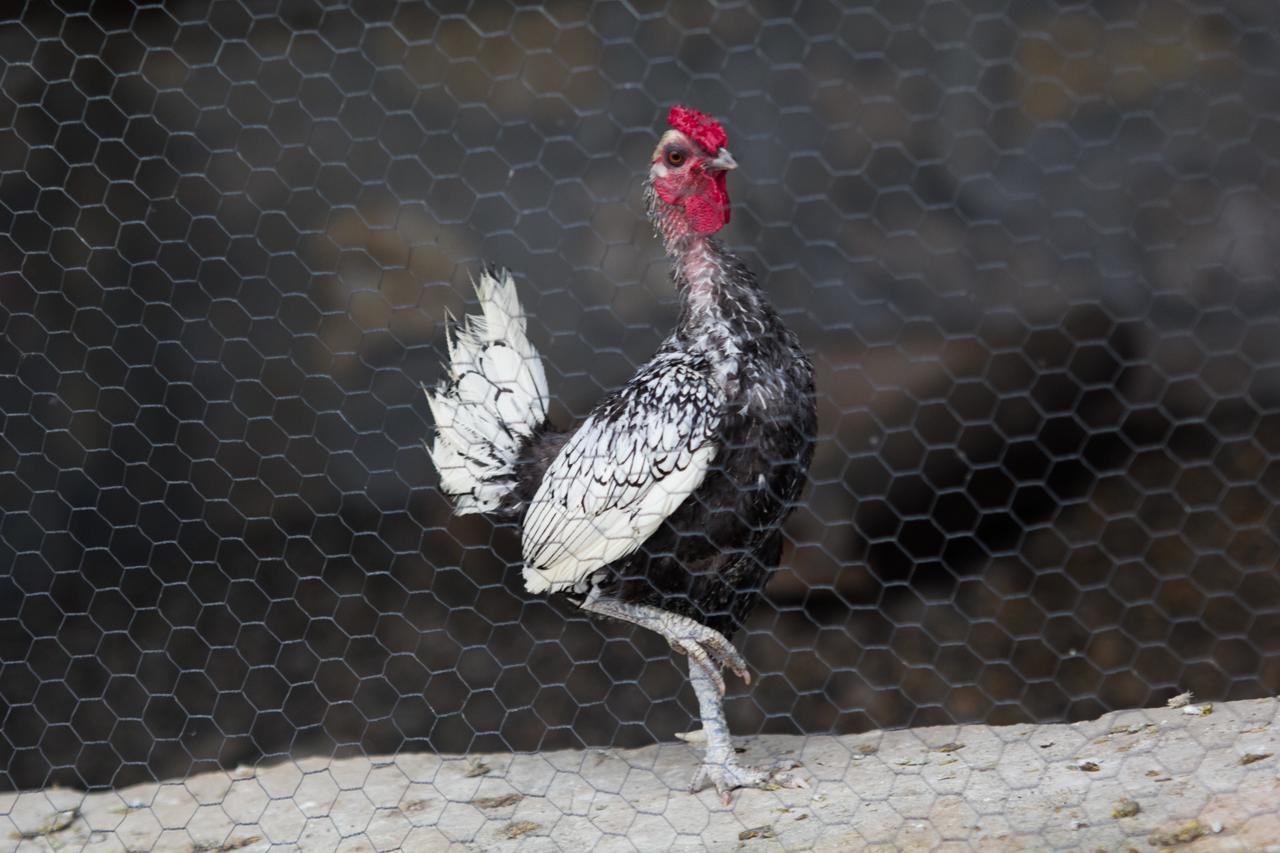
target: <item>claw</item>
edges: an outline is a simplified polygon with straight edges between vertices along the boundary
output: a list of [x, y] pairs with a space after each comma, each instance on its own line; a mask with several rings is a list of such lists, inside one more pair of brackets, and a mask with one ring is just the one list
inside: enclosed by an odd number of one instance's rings
[[688, 732], [680, 733], [676, 733], [675, 737], [687, 743], [696, 745], [705, 744], [708, 740], [707, 735], [704, 729], [696, 729]]
[[733, 759], [723, 763], [704, 762], [695, 774], [690, 786], [690, 791], [695, 793], [706, 787], [708, 783], [713, 785], [722, 802], [727, 806], [731, 801], [731, 790], [749, 787], [769, 790], [781, 788], [808, 789], [810, 785], [808, 781], [798, 774], [790, 772], [801, 765], [791, 758], [776, 762], [771, 768], [758, 768], [739, 765]]
[[751, 676], [745, 661], [735, 647], [722, 635], [708, 628], [707, 633], [698, 638], [698, 642], [709, 651], [720, 666], [731, 670], [749, 685], [751, 681]]
[[748, 685], [752, 682], [752, 677], [745, 661], [731, 645], [727, 648], [731, 653], [722, 658], [722, 662]]

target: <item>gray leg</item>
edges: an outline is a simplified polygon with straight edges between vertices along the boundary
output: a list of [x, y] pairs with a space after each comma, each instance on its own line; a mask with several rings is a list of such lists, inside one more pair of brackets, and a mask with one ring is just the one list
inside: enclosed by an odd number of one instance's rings
[[749, 684], [751, 679], [744, 660], [728, 639], [721, 634], [688, 617], [668, 612], [652, 606], [622, 602], [598, 595], [590, 595], [581, 605], [581, 609], [646, 628], [667, 639], [671, 646], [689, 657], [692, 670], [696, 664], [713, 678], [720, 694], [725, 693], [725, 684], [718, 670], [727, 667]]
[[647, 628], [666, 638], [673, 648], [688, 655], [690, 680], [698, 700], [703, 730], [680, 736], [690, 743], [705, 742], [704, 760], [693, 780], [691, 790], [698, 791], [709, 783], [714, 785], [725, 804], [729, 803], [731, 790], [741, 787], [809, 787], [804, 779], [791, 772], [799, 763], [785, 760], [770, 768], [745, 767], [737, 762], [723, 708], [724, 681], [719, 669], [727, 666], [749, 683], [750, 679], [745, 662], [737, 651], [723, 635], [689, 618], [650, 606], [627, 603], [593, 594], [581, 604], [583, 610]]
[[800, 766], [798, 761], [783, 760], [768, 768], [749, 767], [738, 763], [723, 710], [723, 700], [714, 683], [702, 669], [690, 662], [690, 679], [699, 703], [702, 731], [681, 737], [689, 742], [706, 741], [703, 763], [693, 778], [690, 790], [696, 792], [711, 783], [727, 806], [730, 801], [730, 791], [743, 787], [770, 788], [780, 787], [809, 788], [807, 781], [791, 771]]

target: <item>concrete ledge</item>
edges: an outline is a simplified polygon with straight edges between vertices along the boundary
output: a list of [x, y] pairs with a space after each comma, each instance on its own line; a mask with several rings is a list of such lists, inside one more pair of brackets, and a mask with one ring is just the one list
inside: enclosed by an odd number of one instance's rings
[[431, 851], [451, 849], [519, 850], [814, 849], [952, 850], [1139, 849], [1280, 851], [1280, 700], [1263, 699], [1181, 708], [1120, 712], [1075, 725], [952, 726], [847, 736], [767, 737], [744, 743], [749, 761], [794, 754], [804, 762], [814, 785], [810, 791], [739, 791], [727, 808], [709, 791], [691, 796], [683, 790], [694, 769], [696, 753], [683, 743], [635, 749], [448, 757], [411, 753], [383, 759], [306, 759], [94, 794], [61, 789], [0, 795], [0, 850], [252, 850]]

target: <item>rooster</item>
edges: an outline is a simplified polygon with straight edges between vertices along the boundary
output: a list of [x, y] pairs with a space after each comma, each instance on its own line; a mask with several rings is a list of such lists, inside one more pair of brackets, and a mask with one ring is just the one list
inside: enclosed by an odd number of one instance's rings
[[816, 422], [811, 362], [761, 292], [754, 275], [714, 237], [730, 220], [726, 175], [736, 167], [723, 126], [700, 111], [676, 106], [654, 152], [643, 194], [647, 212], [673, 266], [672, 275], [680, 301], [679, 325], [629, 383], [604, 398], [575, 430], [558, 430], [548, 420], [548, 387], [540, 356], [527, 339], [525, 321], [510, 272], [486, 268], [476, 288], [482, 314], [470, 317], [450, 335], [448, 377], [427, 395], [438, 433], [430, 454], [458, 514], [486, 513], [522, 522], [523, 579], [528, 592], [567, 595], [582, 611], [651, 629], [688, 657], [690, 680], [698, 701], [702, 729], [681, 737], [706, 744], [691, 790], [712, 784], [726, 803], [735, 787], [808, 787], [792, 761], [761, 769], [738, 763], [723, 710], [724, 667], [750, 683], [746, 663], [727, 638], [741, 626], [782, 554], [781, 526], [800, 494], [812, 454]]

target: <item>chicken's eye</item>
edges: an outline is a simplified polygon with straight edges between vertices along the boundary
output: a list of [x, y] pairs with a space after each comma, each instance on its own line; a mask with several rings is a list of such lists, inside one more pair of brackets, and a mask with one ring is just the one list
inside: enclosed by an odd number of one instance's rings
[[667, 151], [665, 157], [667, 164], [674, 167], [680, 166], [685, 162], [686, 156], [682, 150], [673, 148]]

